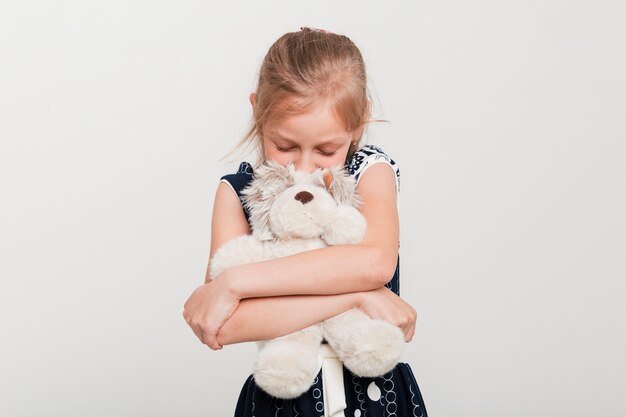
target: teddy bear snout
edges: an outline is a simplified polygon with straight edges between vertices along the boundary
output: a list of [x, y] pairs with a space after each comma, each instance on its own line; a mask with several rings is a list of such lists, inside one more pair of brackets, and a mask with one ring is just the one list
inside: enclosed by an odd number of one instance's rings
[[306, 204], [312, 200], [313, 200], [314, 196], [309, 192], [305, 191], [301, 191], [296, 194], [294, 198], [295, 198], [295, 200], [299, 201], [303, 204]]

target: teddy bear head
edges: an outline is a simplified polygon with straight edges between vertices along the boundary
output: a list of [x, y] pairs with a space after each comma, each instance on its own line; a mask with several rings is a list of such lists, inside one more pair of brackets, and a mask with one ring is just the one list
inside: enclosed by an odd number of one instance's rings
[[362, 203], [355, 192], [355, 180], [340, 166], [316, 170], [311, 173], [296, 171], [292, 163], [285, 166], [273, 161], [266, 161], [254, 170], [253, 178], [248, 186], [242, 191], [243, 203], [250, 215], [250, 220], [253, 236], [259, 240], [294, 239], [307, 239], [320, 237], [331, 223], [334, 209], [340, 205], [349, 205], [357, 207]]

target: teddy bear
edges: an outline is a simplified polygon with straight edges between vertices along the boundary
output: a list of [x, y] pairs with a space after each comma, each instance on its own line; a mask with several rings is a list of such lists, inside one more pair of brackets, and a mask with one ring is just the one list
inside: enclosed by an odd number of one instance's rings
[[[223, 244], [210, 260], [210, 275], [214, 277], [225, 269], [242, 264], [257, 262], [333, 245], [356, 244], [363, 239], [366, 229], [366, 221], [358, 208], [362, 203], [356, 192], [355, 180], [340, 166], [316, 170], [311, 173], [296, 170], [291, 163], [285, 166], [272, 161], [266, 161], [255, 170], [251, 182], [242, 192], [242, 202], [249, 212], [252, 234], [237, 237]], [[359, 377], [375, 377], [387, 373], [398, 363], [404, 344], [404, 336], [399, 327], [385, 321], [372, 319], [359, 309], [354, 308], [343, 313], [301, 330], [274, 339], [257, 341], [258, 352], [253, 371], [255, 382], [263, 390], [274, 397], [286, 399], [298, 397], [309, 389], [320, 369], [319, 355], [323, 338], [332, 347], [345, 367]]]

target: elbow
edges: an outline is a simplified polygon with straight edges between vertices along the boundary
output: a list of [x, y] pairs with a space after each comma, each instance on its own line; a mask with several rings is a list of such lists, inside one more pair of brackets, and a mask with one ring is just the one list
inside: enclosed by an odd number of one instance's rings
[[370, 258], [372, 262], [370, 270], [372, 272], [371, 279], [376, 288], [382, 287], [392, 279], [395, 273], [398, 264], [397, 251], [393, 253], [374, 247], [373, 254]]
[[217, 343], [221, 346], [225, 346], [228, 345], [233, 344], [233, 342], [230, 337], [232, 336], [226, 331], [222, 331], [224, 330], [220, 329], [217, 334], [216, 339]]
[[285, 334], [279, 334], [277, 326], [272, 326], [269, 328], [264, 328], [257, 325], [253, 325], [253, 321], [241, 318], [234, 314], [233, 314], [219, 330], [216, 339], [218, 344], [223, 346], [247, 342], [254, 342], [264, 340], [268, 340], [276, 338]]
[[218, 332], [217, 339], [218, 343], [223, 346], [248, 342], [252, 342], [264, 339], [259, 333], [258, 328], [253, 326], [254, 321], [248, 320], [248, 322], [243, 318], [234, 319], [234, 314], [222, 327]]
[[244, 340], [239, 340], [240, 336], [241, 336], [240, 325], [235, 317], [231, 316], [221, 328], [220, 328], [216, 337], [217, 342], [220, 346], [224, 346], [239, 343]]
[[229, 338], [229, 334], [220, 330], [217, 335], [216, 338], [217, 343], [221, 346], [225, 346], [231, 344], [232, 344], [232, 342]]

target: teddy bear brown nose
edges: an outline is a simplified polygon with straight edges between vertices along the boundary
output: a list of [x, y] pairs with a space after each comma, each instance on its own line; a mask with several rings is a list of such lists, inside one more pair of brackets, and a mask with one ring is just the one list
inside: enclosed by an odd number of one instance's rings
[[306, 204], [311, 201], [314, 197], [310, 192], [305, 191], [301, 191], [295, 195], [294, 199], [303, 203], [301, 204]]

